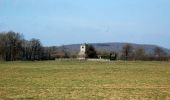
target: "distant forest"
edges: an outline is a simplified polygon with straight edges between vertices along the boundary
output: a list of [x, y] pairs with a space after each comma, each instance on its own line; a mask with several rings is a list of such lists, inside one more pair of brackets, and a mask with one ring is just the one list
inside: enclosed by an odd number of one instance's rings
[[[26, 40], [22, 34], [11, 31], [7, 32], [0, 32], [0, 60], [7, 61], [11, 61], [24, 60], [28, 61], [43, 60], [53, 60], [63, 58], [77, 58], [77, 54], [79, 53], [72, 53], [70, 52], [63, 46], [58, 47], [54, 46], [48, 47], [44, 47], [39, 39], [36, 39], [34, 38], [30, 40]], [[95, 56], [86, 56], [89, 58], [100, 58], [114, 60], [146, 60], [151, 61], [149, 60], [165, 61], [169, 61], [170, 59], [170, 57], [168, 53], [161, 48], [160, 47], [156, 47], [154, 50], [153, 54], [147, 54], [143, 48], [136, 48], [134, 49], [132, 45], [128, 44], [126, 44], [122, 49], [122, 50], [118, 52], [102, 51], [98, 51], [91, 45], [93, 49], [92, 51], [87, 50], [87, 53], [95, 54]]]

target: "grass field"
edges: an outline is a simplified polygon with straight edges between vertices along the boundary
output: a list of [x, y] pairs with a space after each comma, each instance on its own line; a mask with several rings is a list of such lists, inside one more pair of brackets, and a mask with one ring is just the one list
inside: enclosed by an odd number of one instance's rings
[[109, 100], [170, 100], [170, 62], [122, 62], [119, 61], [115, 62], [96, 62], [74, 61], [45, 61], [43, 62], [0, 62], [0, 99], [10, 100], [17, 99], [21, 100], [25, 99], [34, 100], [40, 99], [47, 100], [92, 100], [104, 100], [102, 99]]

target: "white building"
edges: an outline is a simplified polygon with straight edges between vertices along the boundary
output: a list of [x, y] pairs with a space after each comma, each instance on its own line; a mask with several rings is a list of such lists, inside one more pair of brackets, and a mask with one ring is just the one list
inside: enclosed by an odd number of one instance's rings
[[80, 51], [78, 55], [78, 59], [85, 59], [86, 57], [86, 44], [82, 44], [80, 47]]

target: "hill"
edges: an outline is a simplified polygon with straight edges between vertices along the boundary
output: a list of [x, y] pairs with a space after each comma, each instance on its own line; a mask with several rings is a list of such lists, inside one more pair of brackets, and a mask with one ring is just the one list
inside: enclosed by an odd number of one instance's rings
[[[151, 54], [153, 53], [155, 48], [158, 47], [162, 48], [163, 50], [169, 54], [170, 54], [170, 49], [165, 48], [160, 46], [147, 44], [143, 44], [127, 43], [123, 43], [113, 42], [111, 43], [89, 43], [92, 45], [96, 48], [97, 51], [109, 51], [114, 52], [112, 51], [116, 52], [120, 52], [121, 51], [123, 46], [127, 44], [129, 44], [134, 48], [143, 48], [146, 52], [147, 54]], [[82, 44], [73, 44], [69, 45], [66, 45], [58, 47], [60, 49], [64, 49], [62, 48], [67, 49], [65, 50], [71, 53], [75, 53], [74, 54], [79, 52], [80, 48], [80, 45]]]

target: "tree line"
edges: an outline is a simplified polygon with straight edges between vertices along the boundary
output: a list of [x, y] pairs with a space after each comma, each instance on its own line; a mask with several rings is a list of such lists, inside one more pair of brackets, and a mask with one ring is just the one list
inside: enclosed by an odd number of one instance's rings
[[[8, 61], [25, 60], [31, 60], [29, 61], [38, 60], [53, 60], [57, 58], [77, 58], [77, 53], [70, 53], [64, 46], [61, 48], [59, 48], [55, 46], [48, 47], [44, 47], [39, 39], [36, 39], [34, 38], [30, 40], [26, 40], [22, 34], [16, 32], [10, 31], [8, 32], [0, 32], [0, 60]], [[101, 51], [97, 51], [93, 45], [87, 44], [86, 45], [86, 49], [87, 47], [86, 54], [86, 58], [100, 58], [114, 60], [153, 60], [166, 61], [170, 59], [170, 57], [168, 53], [163, 49], [159, 47], [157, 47], [154, 49], [152, 54], [150, 54], [146, 53], [145, 49], [141, 47], [137, 48], [134, 48], [132, 45], [128, 44], [127, 44], [123, 46], [121, 51], [117, 52]]]
[[169, 58], [170, 58], [168, 53], [162, 48], [157, 46], [157, 47], [154, 48], [152, 53], [148, 54], [149, 53], [146, 53], [145, 49], [141, 47], [137, 48], [132, 48], [134, 47], [129, 44], [126, 44], [122, 49], [121, 59], [128, 60], [147, 60], [152, 61], [150, 60], [162, 61], [169, 60]]
[[[141, 47], [135, 48], [131, 45], [129, 44], [127, 44], [123, 46], [121, 51], [117, 52], [110, 52], [106, 51], [97, 53], [102, 56], [104, 59], [104, 57], [106, 58], [117, 60], [135, 60], [150, 61], [166, 61], [170, 60], [170, 55], [163, 49], [159, 47], [155, 47], [152, 53], [148, 54], [145, 50], [145, 49]], [[113, 58], [110, 56], [113, 55], [114, 55]]]
[[7, 32], [1, 32], [0, 35], [0, 59], [5, 61], [9, 61], [24, 60], [44, 60], [55, 59], [50, 56], [50, 50], [42, 46], [42, 45], [39, 39], [34, 39], [28, 40], [24, 39], [24, 36], [22, 34], [11, 31]]

